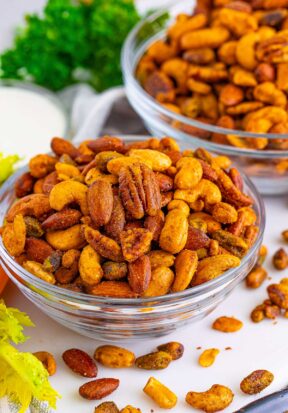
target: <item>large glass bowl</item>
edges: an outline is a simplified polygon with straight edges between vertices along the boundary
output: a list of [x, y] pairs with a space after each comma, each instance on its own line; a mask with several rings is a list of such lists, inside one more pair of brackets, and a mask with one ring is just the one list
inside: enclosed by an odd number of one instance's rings
[[[26, 297], [42, 311], [61, 324], [83, 335], [97, 339], [110, 341], [146, 339], [150, 337], [157, 337], [168, 334], [188, 324], [196, 321], [204, 317], [214, 310], [248, 273], [255, 264], [262, 241], [265, 224], [265, 210], [263, 202], [253, 183], [244, 175], [245, 192], [255, 200], [255, 208], [258, 218], [259, 232], [255, 243], [242, 260], [240, 266], [230, 270], [214, 280], [181, 292], [154, 298], [134, 299], [117, 299], [98, 297], [72, 291], [46, 283], [28, 272], [13, 259], [6, 251], [0, 237], [0, 263], [11, 279], [16, 284]], [[0, 190], [0, 226], [2, 225], [6, 214], [11, 205], [15, 201], [14, 186], [17, 179], [27, 168], [22, 168], [13, 175], [3, 186]], [[182, 149], [188, 149], [190, 145], [183, 143]], [[143, 140], [146, 138], [139, 136], [137, 140]], [[129, 142], [137, 139], [130, 137]]]
[[159, 103], [144, 90], [135, 77], [135, 70], [140, 59], [149, 45], [157, 40], [165, 37], [166, 30], [180, 12], [191, 14], [196, 1], [178, 2], [169, 8], [161, 10], [143, 19], [131, 32], [127, 38], [122, 51], [122, 68], [127, 97], [135, 110], [142, 118], [148, 130], [155, 136], [169, 136], [188, 143], [192, 148], [203, 147], [215, 153], [228, 155], [237, 165], [242, 168], [253, 181], [262, 194], [279, 194], [288, 193], [288, 150], [257, 150], [241, 148], [212, 142], [208, 138], [214, 133], [225, 135], [233, 135], [240, 138], [267, 138], [272, 140], [279, 139], [288, 139], [288, 134], [266, 134], [250, 133], [238, 130], [231, 130], [209, 125], [175, 113], [167, 109]]

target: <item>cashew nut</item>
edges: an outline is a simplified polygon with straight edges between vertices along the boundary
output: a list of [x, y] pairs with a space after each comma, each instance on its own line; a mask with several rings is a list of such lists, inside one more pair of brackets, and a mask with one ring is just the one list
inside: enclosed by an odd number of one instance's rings
[[50, 193], [49, 197], [50, 207], [58, 211], [62, 210], [66, 206], [70, 204], [75, 202], [79, 205], [83, 215], [88, 215], [89, 211], [87, 201], [87, 193], [88, 187], [80, 182], [69, 180], [58, 183], [53, 188]]

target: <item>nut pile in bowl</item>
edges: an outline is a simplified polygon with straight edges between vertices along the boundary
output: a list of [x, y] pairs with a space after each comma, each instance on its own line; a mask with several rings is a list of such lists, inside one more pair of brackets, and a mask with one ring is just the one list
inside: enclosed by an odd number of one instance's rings
[[175, 22], [168, 28], [165, 39], [154, 41], [147, 49], [144, 55], [140, 60], [136, 70], [136, 76], [146, 92], [169, 110], [204, 123], [232, 130], [263, 134], [279, 134], [279, 139], [269, 139], [260, 135], [255, 138], [245, 138], [232, 132], [227, 134], [215, 133], [195, 127], [183, 125], [175, 120], [174, 127], [185, 128], [185, 132], [220, 144], [229, 145], [244, 149], [269, 150], [288, 150], [288, 139], [281, 139], [281, 133], [287, 137], [288, 129], [287, 99], [288, 85], [288, 56], [287, 52], [288, 30], [288, 2], [284, 0], [262, 0], [242, 1], [220, 0], [198, 0], [193, 15], [179, 14]]
[[64, 288], [93, 295], [121, 298], [154, 297], [191, 288], [218, 277], [227, 270], [238, 266], [258, 235], [257, 216], [253, 208], [253, 199], [244, 193], [241, 175], [235, 168], [231, 168], [229, 159], [222, 156], [214, 157], [204, 149], [180, 151], [176, 142], [172, 138], [152, 139], [128, 144], [116, 137], [105, 136], [98, 139], [83, 142], [78, 148], [61, 138], [53, 138], [51, 144], [53, 155], [37, 155], [29, 161], [29, 171], [20, 177], [15, 186], [15, 192], [18, 199], [9, 209], [1, 232], [4, 246], [11, 256], [28, 271], [43, 280]]

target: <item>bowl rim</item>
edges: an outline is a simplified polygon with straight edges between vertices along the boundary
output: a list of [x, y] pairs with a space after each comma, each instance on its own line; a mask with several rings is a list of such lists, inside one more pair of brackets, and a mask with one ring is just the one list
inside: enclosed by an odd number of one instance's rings
[[[123, 306], [141, 307], [146, 304], [150, 307], [152, 302], [154, 307], [176, 300], [187, 299], [211, 292], [226, 283], [233, 280], [233, 275], [246, 265], [252, 257], [259, 249], [261, 245], [265, 228], [266, 218], [265, 206], [264, 201], [254, 184], [245, 173], [238, 168], [244, 181], [244, 188], [248, 189], [253, 198], [254, 203], [259, 211], [258, 219], [259, 223], [259, 229], [256, 240], [246, 255], [242, 258], [239, 266], [231, 269], [214, 279], [200, 285], [178, 292], [160, 296], [143, 298], [116, 298], [97, 296], [84, 293], [76, 292], [54, 285], [48, 283], [35, 276], [19, 264], [16, 261], [7, 251], [4, 247], [2, 237], [0, 237], [0, 263], [3, 262], [4, 266], [4, 271], [6, 266], [14, 268], [21, 277], [30, 284], [60, 299], [71, 302], [76, 302], [88, 305], [103, 304], [107, 304]], [[28, 166], [26, 165], [17, 170], [0, 188], [0, 207], [6, 195], [13, 193], [15, 180], [28, 170]], [[121, 138], [131, 142], [146, 139], [150, 136], [136, 135], [132, 135], [126, 136], [120, 135]], [[187, 141], [181, 143], [187, 145]]]
[[[128, 35], [123, 45], [121, 53], [121, 62], [122, 70], [126, 86], [132, 85], [135, 92], [139, 94], [142, 102], [155, 111], [175, 121], [213, 133], [235, 135], [241, 138], [253, 138], [282, 139], [288, 139], [288, 134], [254, 133], [235, 129], [228, 129], [204, 123], [174, 112], [166, 108], [157, 102], [153, 97], [148, 94], [140, 84], [134, 75], [136, 66], [143, 54], [135, 58], [134, 54], [132, 58], [133, 47], [138, 34], [144, 25], [151, 22], [165, 14], [169, 13], [171, 22], [171, 11], [179, 8], [180, 4], [188, 6], [186, 0], [176, 4], [174, 3], [169, 7], [164, 7], [145, 17], [137, 23]], [[288, 150], [259, 150], [235, 147], [229, 145], [215, 144], [220, 148], [232, 148], [240, 154], [248, 154], [253, 155], [260, 152], [265, 153], [267, 157], [276, 153], [284, 157], [288, 155]], [[157, 38], [163, 38], [159, 35], [166, 33], [166, 27], [141, 43], [146, 46], [151, 43]], [[193, 134], [189, 139], [194, 139]]]

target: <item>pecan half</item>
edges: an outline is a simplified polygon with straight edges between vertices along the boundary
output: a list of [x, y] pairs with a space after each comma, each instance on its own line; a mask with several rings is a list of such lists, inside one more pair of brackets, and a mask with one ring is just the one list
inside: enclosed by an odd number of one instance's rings
[[87, 145], [89, 149], [90, 149], [95, 153], [97, 153], [105, 151], [112, 151], [121, 152], [124, 148], [124, 144], [122, 140], [118, 138], [114, 137], [107, 136], [103, 136], [103, 137], [90, 141]]
[[75, 209], [70, 209], [68, 208], [49, 216], [42, 224], [42, 229], [46, 231], [53, 231], [66, 229], [79, 223], [82, 215], [81, 212]]
[[122, 168], [119, 175], [119, 190], [124, 206], [132, 216], [134, 219], [140, 219], [144, 216], [145, 212], [151, 216], [155, 216], [157, 212], [161, 207], [161, 198], [159, 186], [154, 173], [149, 167], [141, 163], [138, 163]]
[[152, 239], [152, 234], [149, 230], [142, 228], [136, 228], [132, 230], [122, 231], [120, 235], [120, 240], [124, 257], [126, 261], [131, 262], [135, 261], [135, 260], [149, 251]]
[[103, 257], [113, 261], [120, 262], [124, 261], [120, 246], [116, 241], [101, 234], [99, 231], [87, 226], [85, 229], [85, 237], [87, 241], [95, 250], [97, 252]]

